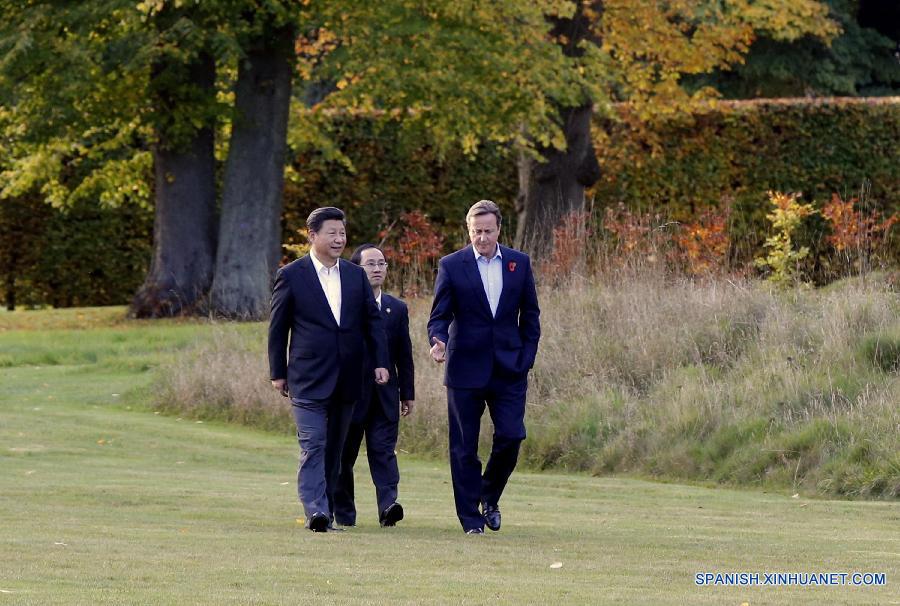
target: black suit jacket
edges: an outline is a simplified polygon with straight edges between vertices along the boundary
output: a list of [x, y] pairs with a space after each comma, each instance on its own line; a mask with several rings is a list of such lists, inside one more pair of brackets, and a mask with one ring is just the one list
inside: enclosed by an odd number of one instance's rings
[[[353, 423], [364, 424], [372, 405], [381, 405], [386, 417], [392, 421], [399, 421], [399, 400], [415, 400], [414, 387], [414, 366], [411, 341], [409, 333], [409, 317], [407, 305], [402, 301], [383, 292], [381, 303], [381, 314], [384, 321], [387, 340], [389, 359], [387, 367], [391, 376], [388, 384], [376, 386], [374, 382], [374, 361], [367, 355], [367, 366], [371, 372], [366, 372], [362, 393], [354, 411]], [[377, 402], [373, 402], [372, 394], [377, 394]]]
[[[382, 318], [364, 270], [355, 264], [339, 259], [342, 301], [340, 327], [335, 320], [310, 257], [308, 255], [281, 268], [276, 275], [272, 294], [268, 347], [271, 380], [287, 379], [291, 397], [315, 400], [337, 397], [344, 401], [351, 401], [359, 398], [364, 371], [373, 373], [375, 367], [388, 368], [387, 347]], [[365, 369], [364, 356], [367, 349], [372, 352], [375, 365]]]

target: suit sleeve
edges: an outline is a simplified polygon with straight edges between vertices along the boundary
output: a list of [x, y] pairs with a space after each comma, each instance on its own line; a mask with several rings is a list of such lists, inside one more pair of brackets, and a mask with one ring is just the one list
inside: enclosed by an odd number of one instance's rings
[[371, 287], [364, 271], [359, 271], [359, 275], [362, 283], [365, 301], [364, 302], [366, 335], [365, 335], [368, 351], [373, 352], [372, 360], [375, 364], [374, 368], [389, 368], [389, 358], [387, 340], [384, 322], [377, 304]]
[[436, 337], [446, 344], [449, 339], [449, 327], [454, 318], [453, 307], [453, 296], [445, 258], [440, 261], [436, 279], [434, 298], [429, 321], [427, 326], [429, 342], [429, 348], [432, 344], [432, 338]]
[[271, 380], [285, 379], [287, 375], [287, 353], [288, 341], [293, 312], [293, 300], [289, 284], [282, 269], [276, 273], [271, 302], [270, 318], [268, 338], [268, 352]]
[[529, 259], [526, 255], [527, 265], [527, 273], [520, 302], [519, 317], [519, 330], [523, 348], [522, 370], [525, 371], [533, 367], [536, 356], [541, 333], [540, 322], [540, 312], [533, 273]]
[[401, 400], [415, 400], [414, 381], [414, 364], [412, 352], [412, 345], [409, 330], [409, 318], [408, 309], [405, 305], [401, 307], [400, 329], [397, 338], [397, 350], [395, 362], [397, 371], [399, 390]]

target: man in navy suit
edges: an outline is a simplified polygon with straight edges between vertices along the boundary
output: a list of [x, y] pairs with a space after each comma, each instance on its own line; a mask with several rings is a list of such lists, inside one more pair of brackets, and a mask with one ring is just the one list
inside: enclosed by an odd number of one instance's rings
[[358, 266], [340, 259], [346, 243], [345, 216], [339, 208], [325, 207], [312, 211], [307, 220], [310, 254], [282, 267], [276, 274], [272, 295], [268, 347], [271, 380], [274, 388], [290, 398], [300, 446], [298, 477], [298, 495], [304, 509], [307, 528], [318, 533], [333, 529], [334, 494], [338, 483], [341, 456], [355, 401], [359, 398], [364, 369], [364, 351], [372, 352], [374, 381], [380, 385], [388, 382], [387, 347], [382, 318], [364, 270]]
[[368, 372], [363, 384], [361, 396], [356, 405], [343, 451], [338, 489], [335, 494], [335, 521], [342, 526], [355, 526], [356, 520], [353, 468], [364, 436], [371, 478], [376, 488], [376, 498], [380, 524], [384, 527], [394, 526], [404, 517], [404, 511], [397, 499], [398, 494], [399, 472], [395, 450], [397, 442], [400, 416], [407, 416], [414, 408], [414, 367], [409, 329], [409, 316], [406, 304], [382, 291], [388, 268], [383, 252], [373, 244], [363, 244], [353, 252], [350, 261], [364, 268], [384, 321], [388, 344], [390, 381], [384, 385], [376, 385]]
[[[493, 531], [499, 530], [501, 522], [499, 500], [517, 461], [521, 441], [526, 437], [524, 420], [528, 370], [534, 365], [540, 335], [539, 308], [530, 259], [522, 252], [498, 245], [502, 216], [496, 203], [483, 199], [471, 206], [465, 218], [472, 245], [441, 259], [435, 285], [435, 294], [428, 328], [432, 358], [439, 363], [446, 362], [445, 381], [448, 396], [449, 450], [456, 511], [464, 531], [468, 534], [481, 535], [486, 524]], [[492, 451], [483, 473], [478, 451], [480, 422], [486, 406], [489, 410], [494, 427]]]

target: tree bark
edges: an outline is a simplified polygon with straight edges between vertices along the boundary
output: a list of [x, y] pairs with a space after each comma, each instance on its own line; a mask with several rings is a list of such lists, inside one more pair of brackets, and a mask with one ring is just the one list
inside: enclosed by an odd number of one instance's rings
[[[553, 251], [553, 231], [569, 212], [584, 210], [584, 191], [600, 178], [600, 170], [591, 136], [591, 122], [593, 115], [593, 104], [588, 98], [578, 107], [560, 107], [560, 124], [566, 138], [567, 148], [561, 151], [551, 148], [538, 149], [542, 161], [523, 153], [518, 159], [519, 179], [519, 192], [515, 203], [518, 218], [515, 245], [539, 259], [547, 256]], [[595, 26], [604, 8], [603, 0], [593, 0], [587, 3], [578, 0], [572, 17], [549, 15], [545, 17], [550, 26], [550, 34], [559, 44], [564, 55], [575, 58], [582, 56], [584, 51], [580, 44], [584, 41], [597, 45], [601, 42]]]
[[[212, 281], [216, 243], [216, 207], [214, 130], [209, 126], [195, 130], [188, 142], [173, 142], [162, 127], [154, 151], [155, 191], [154, 246], [153, 257], [148, 275], [132, 301], [129, 313], [131, 317], [148, 318], [189, 314], [198, 312]], [[203, 55], [186, 72], [188, 81], [200, 87], [200, 94], [214, 94], [215, 64], [211, 56]], [[159, 91], [158, 112], [171, 111], [179, 99], [169, 96], [167, 91]]]
[[568, 213], [584, 210], [585, 188], [594, 184], [600, 178], [600, 170], [591, 136], [592, 106], [586, 105], [581, 107], [564, 109], [561, 113], [567, 145], [566, 150], [546, 149], [540, 150], [543, 162], [525, 154], [521, 154], [518, 161], [519, 175], [519, 192], [516, 203], [518, 218], [515, 243], [516, 247], [527, 251], [536, 258], [546, 257], [553, 249], [553, 231]]
[[219, 243], [214, 279], [210, 295], [210, 311], [219, 316], [241, 319], [259, 319], [267, 315], [272, 279], [280, 258], [282, 198], [287, 129], [293, 67], [295, 31], [293, 25], [274, 28], [265, 28], [256, 45], [248, 50], [239, 67], [235, 93], [235, 115], [225, 170]]

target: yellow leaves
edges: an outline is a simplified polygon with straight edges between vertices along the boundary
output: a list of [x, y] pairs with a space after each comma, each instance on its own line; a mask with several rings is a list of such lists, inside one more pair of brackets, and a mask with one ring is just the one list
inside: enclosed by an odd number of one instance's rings
[[616, 76], [622, 86], [623, 97], [644, 106], [638, 111], [653, 114], [659, 110], [653, 107], [675, 103], [675, 111], [680, 111], [688, 98], [674, 89], [682, 74], [699, 74], [741, 63], [758, 31], [764, 31], [777, 38], [790, 40], [807, 34], [828, 39], [838, 31], [837, 24], [828, 19], [826, 3], [816, 0], [729, 0], [723, 3], [699, 3], [693, 0], [606, 0], [599, 27], [604, 44], [603, 50], [613, 59]]
[[479, 138], [473, 133], [469, 132], [464, 134], [461, 139], [461, 145], [465, 154], [469, 156], [474, 156], [477, 154], [479, 143]]
[[817, 212], [810, 204], [801, 204], [797, 201], [802, 194], [798, 193], [785, 193], [768, 191], [768, 196], [774, 208], [767, 216], [775, 231], [773, 235], [767, 238], [764, 246], [770, 250], [765, 257], [756, 259], [755, 264], [759, 267], [771, 269], [769, 280], [779, 284], [787, 284], [793, 282], [798, 262], [808, 255], [809, 249], [805, 247], [795, 250], [793, 246], [792, 236], [797, 227], [802, 223], [803, 219]]

